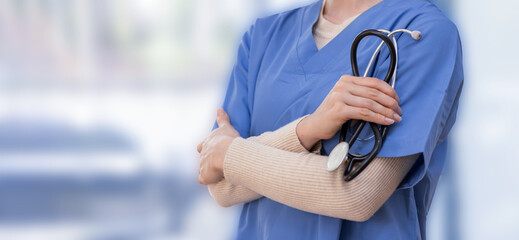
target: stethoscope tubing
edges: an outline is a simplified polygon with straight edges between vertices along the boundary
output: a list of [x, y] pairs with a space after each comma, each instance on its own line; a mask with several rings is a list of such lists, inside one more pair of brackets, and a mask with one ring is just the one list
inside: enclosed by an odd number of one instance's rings
[[[374, 134], [375, 142], [372, 149], [369, 153], [364, 155], [356, 154], [352, 154], [348, 152], [347, 157], [348, 161], [346, 163], [347, 165], [344, 174], [344, 180], [348, 182], [355, 178], [359, 174], [360, 174], [378, 154], [381, 148], [387, 132], [388, 126], [383, 125], [379, 128], [377, 124], [360, 120], [358, 120], [354, 131], [347, 142], [350, 147], [355, 143], [366, 123], [370, 123], [369, 124]], [[368, 29], [361, 32], [353, 41], [350, 53], [350, 58], [353, 76], [360, 76], [358, 68], [357, 57], [357, 50], [360, 43], [365, 37], [372, 36], [378, 37], [388, 47], [390, 58], [389, 68], [384, 79], [385, 82], [389, 84], [395, 72], [397, 61], [397, 52], [390, 37], [381, 31], [373, 29]], [[351, 122], [351, 120], [342, 125], [340, 135], [340, 143], [346, 140], [347, 129]], [[359, 164], [355, 169], [354, 166], [357, 162]]]

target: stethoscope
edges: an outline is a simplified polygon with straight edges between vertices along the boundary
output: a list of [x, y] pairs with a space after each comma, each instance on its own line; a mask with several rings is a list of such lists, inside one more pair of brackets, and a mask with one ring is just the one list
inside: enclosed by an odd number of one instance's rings
[[[343, 179], [347, 182], [353, 179], [366, 168], [369, 163], [377, 156], [382, 146], [388, 130], [388, 126], [369, 122], [369, 124], [374, 135], [375, 142], [371, 151], [365, 155], [349, 153], [349, 149], [356, 141], [367, 122], [358, 120], [354, 127], [354, 131], [346, 142], [347, 129], [351, 124], [351, 119], [342, 125], [340, 133], [339, 143], [331, 152], [328, 158], [327, 165], [327, 171], [335, 171], [343, 162], [347, 161]], [[369, 72], [376, 57], [384, 44], [388, 47], [390, 58], [389, 68], [383, 80], [394, 88], [398, 63], [398, 48], [396, 39], [393, 34], [401, 32], [410, 34], [413, 39], [418, 40], [421, 38], [421, 31], [412, 31], [405, 29], [399, 29], [392, 31], [381, 29], [367, 29], [358, 34], [352, 43], [350, 55], [352, 71], [352, 76], [360, 76], [357, 61], [357, 48], [362, 39], [369, 36], [375, 36], [382, 40], [373, 54], [364, 73], [363, 77], [366, 77]]]

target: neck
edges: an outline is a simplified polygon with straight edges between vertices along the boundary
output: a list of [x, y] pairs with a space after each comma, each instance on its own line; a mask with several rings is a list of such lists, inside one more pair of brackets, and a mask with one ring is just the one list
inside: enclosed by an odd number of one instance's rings
[[324, 8], [323, 16], [329, 21], [336, 24], [339, 24], [343, 22], [347, 19], [351, 17], [359, 14], [365, 11], [378, 3], [383, 0], [326, 0]]

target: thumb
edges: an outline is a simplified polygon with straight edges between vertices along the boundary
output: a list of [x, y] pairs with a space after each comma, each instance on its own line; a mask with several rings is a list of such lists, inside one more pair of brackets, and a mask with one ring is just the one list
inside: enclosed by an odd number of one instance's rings
[[218, 125], [220, 128], [228, 124], [230, 125], [230, 119], [227, 113], [221, 108], [220, 107], [217, 111], [217, 121]]

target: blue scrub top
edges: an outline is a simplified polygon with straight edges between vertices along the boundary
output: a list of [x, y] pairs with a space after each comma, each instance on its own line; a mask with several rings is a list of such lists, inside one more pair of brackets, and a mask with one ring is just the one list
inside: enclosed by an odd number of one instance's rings
[[[456, 26], [431, 3], [424, 0], [384, 0], [360, 15], [335, 38], [319, 51], [316, 46], [312, 34], [312, 27], [318, 18], [322, 1], [299, 8], [257, 20], [244, 36], [238, 51], [237, 61], [232, 72], [223, 107], [229, 113], [232, 124], [244, 138], [275, 130], [304, 115], [312, 113], [321, 103], [339, 78], [343, 75], [352, 74], [349, 60], [351, 43], [357, 34], [366, 29], [385, 29], [392, 30], [402, 28], [422, 31], [422, 40], [416, 41], [406, 34], [397, 35], [399, 52], [398, 78], [395, 86], [403, 112], [402, 121], [391, 125], [385, 142], [378, 156], [383, 157], [394, 157], [422, 153], [417, 162], [397, 189], [382, 207], [366, 222], [349, 221], [305, 212], [274, 201], [266, 197], [244, 204], [236, 238], [241, 239], [425, 239], [426, 217], [446, 156], [448, 134], [455, 121], [458, 101], [463, 81], [461, 46]], [[373, 37], [362, 40], [358, 50], [358, 63], [362, 73], [379, 41]], [[357, 141], [350, 151], [357, 153], [369, 152], [373, 144], [368, 126], [360, 135], [367, 140]], [[386, 73], [389, 62], [388, 51], [384, 48], [377, 60], [373, 76], [382, 79]], [[323, 141], [322, 155], [327, 155], [338, 142], [338, 133], [333, 139]]]

